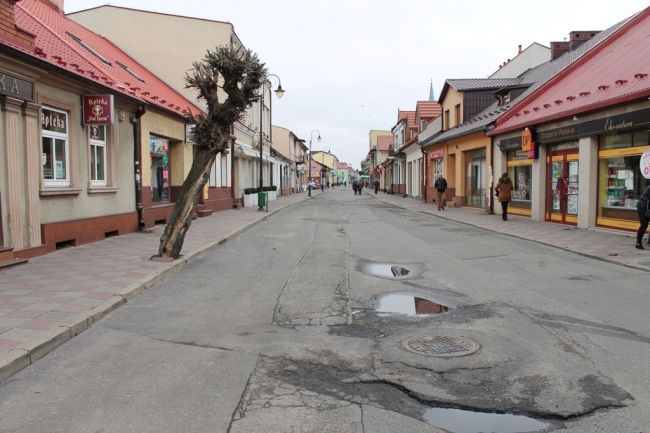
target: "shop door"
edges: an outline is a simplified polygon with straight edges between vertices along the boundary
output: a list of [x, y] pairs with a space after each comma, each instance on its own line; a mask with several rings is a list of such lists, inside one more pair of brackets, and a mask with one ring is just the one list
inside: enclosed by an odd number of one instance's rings
[[479, 151], [467, 152], [466, 155], [466, 205], [474, 207], [485, 207], [485, 186], [486, 164], [486, 150], [484, 149]]
[[547, 158], [548, 176], [548, 185], [547, 194], [548, 198], [546, 208], [546, 220], [566, 224], [577, 225], [578, 205], [578, 189], [579, 181], [578, 172], [579, 156], [577, 150], [552, 152], [551, 156]]

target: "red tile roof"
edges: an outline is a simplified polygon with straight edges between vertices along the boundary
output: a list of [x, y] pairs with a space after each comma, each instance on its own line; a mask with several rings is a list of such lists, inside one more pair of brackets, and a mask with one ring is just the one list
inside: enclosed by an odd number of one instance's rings
[[377, 150], [382, 151], [388, 151], [390, 146], [393, 144], [393, 136], [391, 135], [381, 135], [377, 137]]
[[398, 110], [398, 122], [406, 118], [408, 122], [408, 127], [411, 129], [416, 129], [417, 127], [415, 120], [416, 115], [416, 111], [402, 111]]
[[634, 100], [646, 99], [650, 94], [650, 58], [647, 54], [650, 49], [650, 7], [616, 31], [582, 58], [553, 78], [528, 97], [516, 104], [498, 121], [497, 126], [489, 135], [497, 134], [594, 110]]
[[442, 106], [436, 101], [417, 101], [416, 108], [416, 112], [418, 112], [421, 119], [430, 120], [436, 118], [442, 114]]
[[[180, 115], [183, 111], [189, 109], [194, 112], [202, 111], [106, 39], [92, 32], [84, 27], [60, 14], [39, 0], [20, 1], [15, 6], [15, 21], [17, 27], [36, 36], [34, 52], [13, 44], [2, 42], [26, 53], [109, 88], [117, 92], [137, 98], [155, 106]], [[119, 62], [144, 81], [144, 83], [117, 63]], [[103, 60], [84, 47], [79, 40], [104, 59]]]

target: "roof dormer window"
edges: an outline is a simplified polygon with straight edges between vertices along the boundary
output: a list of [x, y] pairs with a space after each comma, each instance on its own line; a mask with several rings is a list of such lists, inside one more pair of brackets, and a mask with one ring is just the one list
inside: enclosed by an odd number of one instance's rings
[[119, 61], [116, 60], [115, 62], [121, 67], [134, 77], [141, 82], [146, 84], [145, 81], [127, 66]]
[[110, 66], [112, 66], [111, 62], [110, 62], [93, 49], [84, 42], [83, 41], [83, 40], [72, 33], [66, 30], [66, 34], [72, 38], [88, 51], [92, 54], [98, 58], [104, 63]]

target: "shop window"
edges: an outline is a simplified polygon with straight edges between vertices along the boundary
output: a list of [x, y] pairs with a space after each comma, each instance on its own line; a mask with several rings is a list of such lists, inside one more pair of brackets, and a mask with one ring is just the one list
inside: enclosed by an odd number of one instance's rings
[[170, 174], [169, 165], [170, 145], [169, 140], [153, 136], [150, 136], [150, 158], [151, 180], [151, 198], [153, 203], [166, 202], [170, 202]]
[[69, 158], [68, 113], [50, 108], [42, 107], [41, 112], [42, 142], [42, 158], [44, 186], [49, 187], [70, 187]]
[[90, 172], [91, 182], [93, 186], [107, 186], [106, 157], [106, 126], [90, 126]]
[[[520, 207], [529, 209], [532, 198], [532, 162], [528, 157], [527, 152], [522, 150], [510, 150], [507, 155], [508, 161], [508, 168], [507, 172], [513, 183], [514, 188], [513, 192], [513, 207]], [[522, 202], [520, 203], [514, 203], [515, 202]]]
[[598, 216], [610, 220], [607, 224], [611, 224], [611, 220], [630, 221], [635, 224], [638, 219], [636, 208], [637, 199], [650, 183], [650, 181], [644, 178], [639, 171], [642, 149], [622, 151], [630, 155], [620, 156], [611, 154], [610, 150], [648, 146], [650, 139], [650, 130], [641, 130], [636, 132], [620, 134], [614, 133], [601, 135], [598, 140], [601, 152], [599, 163], [599, 190], [598, 194], [599, 202]]

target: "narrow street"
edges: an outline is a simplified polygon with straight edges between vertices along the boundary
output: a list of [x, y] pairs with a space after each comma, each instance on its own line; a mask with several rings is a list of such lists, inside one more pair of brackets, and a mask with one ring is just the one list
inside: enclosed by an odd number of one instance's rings
[[[647, 272], [597, 260], [537, 243], [390, 205], [370, 195], [354, 195], [351, 188], [340, 187], [285, 208], [162, 281], [33, 364], [0, 383], [0, 432], [148, 432], [311, 433], [478, 432], [495, 424], [495, 431], [646, 432], [650, 421], [648, 384], [650, 349], [650, 329], [646, 307], [650, 293]], [[485, 413], [516, 415], [481, 419]]]

